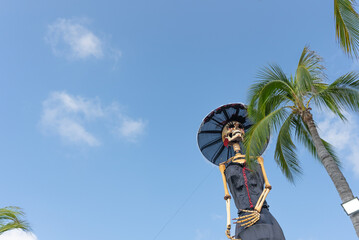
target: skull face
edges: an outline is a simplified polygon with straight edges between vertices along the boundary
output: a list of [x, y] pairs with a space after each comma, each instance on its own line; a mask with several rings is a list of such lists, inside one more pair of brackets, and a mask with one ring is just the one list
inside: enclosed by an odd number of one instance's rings
[[225, 146], [231, 146], [235, 143], [237, 143], [243, 141], [244, 135], [245, 134], [244, 130], [242, 126], [239, 122], [235, 121], [230, 121], [232, 122], [227, 123], [223, 129], [222, 132], [222, 139], [224, 143]]

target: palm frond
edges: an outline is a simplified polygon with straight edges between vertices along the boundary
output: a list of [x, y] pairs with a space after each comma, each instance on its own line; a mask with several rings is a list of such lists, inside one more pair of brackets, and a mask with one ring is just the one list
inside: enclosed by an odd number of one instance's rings
[[325, 69], [324, 65], [322, 65], [323, 60], [321, 56], [320, 56], [314, 51], [310, 50], [308, 46], [305, 46], [303, 50], [300, 58], [298, 64], [298, 68], [301, 67], [305, 69], [310, 73], [311, 78], [316, 79], [322, 79], [326, 78], [326, 76], [323, 71]]
[[251, 86], [249, 90], [248, 100], [251, 101], [258, 99], [259, 96], [264, 86], [273, 81], [282, 81], [290, 85], [290, 81], [285, 74], [281, 68], [277, 65], [270, 65], [267, 67], [262, 68], [257, 75], [257, 79], [260, 79], [252, 85]]
[[26, 221], [17, 221], [15, 222], [11, 222], [4, 225], [1, 225], [0, 228], [0, 235], [7, 231], [15, 229], [21, 229], [25, 231], [27, 231], [29, 230], [27, 226], [26, 225], [28, 224], [24, 222]]
[[[297, 116], [292, 119], [292, 122], [295, 127], [295, 136], [298, 141], [303, 144], [316, 160], [317, 160], [322, 164], [317, 153], [314, 143], [311, 136], [308, 128], [303, 122], [300, 116]], [[329, 153], [333, 158], [337, 165], [339, 166], [341, 165], [340, 161], [333, 148], [332, 145], [325, 141], [325, 140], [321, 139], [325, 147]]]
[[[259, 81], [255, 83], [250, 87], [249, 94], [248, 98], [250, 103], [248, 106], [248, 115], [256, 121], [262, 118], [269, 112], [277, 108], [283, 103], [290, 101], [294, 101], [291, 93], [292, 91], [291, 81], [287, 77], [280, 67], [276, 65], [271, 65], [262, 69], [258, 74]], [[258, 106], [265, 106], [264, 108], [258, 109]], [[256, 111], [253, 110], [256, 108]]]
[[285, 107], [278, 108], [280, 109], [275, 110], [260, 120], [255, 123], [246, 133], [244, 143], [246, 151], [246, 159], [249, 163], [251, 161], [249, 156], [259, 156], [263, 148], [270, 136], [271, 131], [276, 130], [280, 127], [281, 124], [289, 115]]
[[342, 165], [340, 160], [334, 149], [333, 145], [332, 145], [328, 142], [323, 139], [321, 139], [325, 147], [329, 153], [331, 155], [338, 166], [339, 167], [341, 168]]
[[0, 208], [0, 234], [4, 233], [3, 232], [17, 228], [27, 231], [31, 230], [30, 229], [29, 224], [23, 219], [24, 215], [24, 213], [20, 208], [16, 207], [6, 207], [4, 208]]
[[341, 88], [337, 88], [330, 91], [328, 92], [337, 104], [339, 108], [345, 110], [349, 110], [359, 112], [359, 92], [356, 90]]
[[355, 56], [356, 58], [358, 57], [359, 43], [359, 16], [354, 8], [354, 4], [355, 4], [354, 0], [334, 0], [334, 14], [336, 30], [336, 37], [341, 47], [345, 53], [352, 57]]
[[259, 79], [261, 79], [261, 81], [265, 81], [265, 80], [269, 81], [280, 80], [287, 83], [287, 84], [291, 84], [290, 80], [288, 78], [280, 66], [276, 64], [270, 64], [270, 65], [263, 68], [258, 72], [257, 77]]
[[332, 111], [335, 115], [339, 116], [341, 119], [345, 121], [347, 119], [346, 118], [342, 112], [343, 109], [338, 104], [338, 102], [336, 102], [335, 98], [331, 92], [325, 90], [321, 92], [315, 95], [314, 94], [313, 100], [316, 106], [321, 110], [323, 110], [323, 109]]
[[[292, 88], [286, 83], [282, 81], [278, 80], [275, 80], [268, 83], [264, 86], [259, 94], [258, 103], [258, 110], [262, 111], [263, 114], [266, 115], [270, 112], [275, 109], [281, 104], [285, 101], [285, 102], [290, 101], [294, 102], [295, 101], [292, 97]], [[270, 105], [270, 102], [275, 103], [275, 105]]]
[[359, 90], [359, 73], [354, 72], [350, 72], [341, 76], [328, 86], [329, 89], [339, 87], [343, 87], [352, 89]]
[[342, 120], [346, 120], [345, 116], [342, 113], [343, 111], [348, 110], [359, 112], [359, 74], [351, 72], [340, 77], [335, 81], [331, 84], [324, 88], [313, 96], [313, 99], [317, 105], [321, 108], [326, 108], [330, 110], [335, 114], [339, 116]]
[[296, 151], [296, 147], [292, 140], [291, 135], [293, 127], [292, 123], [292, 119], [294, 115], [292, 112], [284, 122], [282, 126], [279, 131], [275, 150], [275, 154], [274, 158], [277, 164], [280, 168], [282, 172], [287, 178], [289, 181], [294, 182], [294, 175], [301, 173], [301, 169], [297, 158]]
[[288, 99], [287, 95], [283, 94], [279, 94], [277, 95], [269, 96], [265, 102], [265, 108], [262, 110], [264, 114], [267, 114], [271, 112], [276, 109], [277, 109], [281, 106], [285, 106], [289, 105], [290, 101], [291, 102], [293, 101], [290, 99]]
[[322, 59], [315, 51], [311, 51], [308, 46], [305, 46], [302, 52], [298, 65], [296, 72], [295, 79], [295, 83], [297, 88], [297, 92], [302, 96], [306, 95], [307, 93], [312, 91], [313, 85], [314, 84], [322, 83], [326, 78], [326, 77], [323, 71], [325, 69], [322, 63]]

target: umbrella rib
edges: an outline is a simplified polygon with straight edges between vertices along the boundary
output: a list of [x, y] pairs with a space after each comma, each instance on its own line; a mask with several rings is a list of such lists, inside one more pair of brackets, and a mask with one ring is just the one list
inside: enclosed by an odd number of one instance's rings
[[223, 145], [221, 145], [220, 148], [218, 148], [213, 158], [212, 159], [213, 164], [214, 163], [222, 152], [225, 146]]
[[206, 148], [215, 144], [223, 140], [221, 139], [223, 138], [219, 138], [217, 139], [212, 141], [202, 146], [200, 149], [202, 151]]
[[235, 114], [231, 116], [238, 116], [239, 112], [239, 110], [241, 109], [237, 108]]
[[214, 115], [211, 120], [212, 120], [223, 126], [223, 123], [220, 122], [214, 118]]
[[228, 122], [229, 118], [228, 113], [227, 114], [226, 109], [223, 109], [223, 112]]

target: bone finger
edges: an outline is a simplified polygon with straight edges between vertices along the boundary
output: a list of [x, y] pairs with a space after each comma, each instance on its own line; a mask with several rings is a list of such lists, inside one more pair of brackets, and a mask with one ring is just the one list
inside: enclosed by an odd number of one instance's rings
[[254, 213], [256, 214], [247, 215], [242, 217], [242, 219], [240, 219], [236, 222], [243, 222], [248, 221], [259, 216], [260, 216], [258, 212]]
[[258, 211], [252, 210], [243, 210], [243, 212], [250, 214], [256, 213]]
[[259, 219], [259, 218], [260, 217], [256, 218], [249, 222], [243, 224], [240, 226], [247, 228], [251, 226], [256, 223]]
[[237, 219], [244, 219], [249, 217], [250, 216], [256, 215], [257, 212], [253, 212], [255, 213], [248, 214], [240, 217]]
[[[236, 220], [240, 219], [245, 218], [248, 216], [250, 216], [259, 212], [255, 211], [247, 211], [245, 212], [249, 212], [251, 213], [240, 217], [234, 218], [231, 220]], [[243, 211], [245, 210], [240, 210]]]
[[243, 219], [241, 220], [247, 219], [251, 219], [255, 217], [258, 217], [260, 215], [258, 214], [260, 213], [256, 212], [253, 214], [244, 216], [244, 217], [239, 220]]
[[247, 228], [255, 224], [256, 223], [252, 223], [250, 224], [242, 227]]
[[240, 211], [245, 212], [255, 212], [252, 210], [240, 209]]
[[258, 212], [255, 213], [243, 216], [238, 220], [242, 220], [240, 219], [244, 220], [242, 219], [248, 219], [258, 216]]
[[241, 223], [251, 221], [253, 219], [258, 218], [256, 217], [258, 216], [254, 215], [252, 216], [251, 216], [245, 219], [237, 221], [237, 223]]
[[246, 221], [241, 225], [246, 225], [252, 223], [252, 222], [256, 222], [260, 217], [259, 215], [256, 216], [251, 219], [248, 219], [248, 221]]

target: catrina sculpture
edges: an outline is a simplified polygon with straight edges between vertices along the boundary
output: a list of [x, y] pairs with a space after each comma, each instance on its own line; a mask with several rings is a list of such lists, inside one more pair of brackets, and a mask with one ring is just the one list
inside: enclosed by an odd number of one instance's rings
[[[272, 187], [269, 183], [263, 163], [263, 158], [259, 155], [249, 169], [246, 163], [243, 145], [243, 138], [246, 132], [252, 125], [251, 121], [247, 118], [247, 113], [246, 106], [240, 103], [223, 105], [213, 111], [204, 118], [197, 135], [199, 148], [207, 160], [219, 166], [224, 185], [227, 214], [227, 226], [226, 235], [229, 239], [254, 240], [285, 240], [283, 232], [278, 223], [269, 211], [266, 198]], [[230, 202], [231, 196], [229, 193], [227, 185], [228, 185], [238, 211], [238, 217], [234, 219], [236, 224], [235, 237], [230, 235], [231, 224], [230, 209]]]

